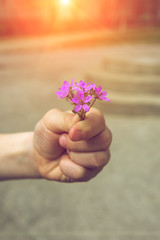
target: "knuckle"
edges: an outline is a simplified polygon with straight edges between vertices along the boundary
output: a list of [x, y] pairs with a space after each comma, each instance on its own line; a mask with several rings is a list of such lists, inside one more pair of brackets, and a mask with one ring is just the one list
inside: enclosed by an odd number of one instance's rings
[[105, 128], [105, 119], [103, 113], [98, 109], [94, 109], [97, 116], [97, 118], [99, 122], [101, 125], [101, 127]]
[[109, 139], [108, 137], [109, 141], [109, 146], [110, 146], [112, 142], [112, 138], [113, 138], [111, 130], [108, 128]]
[[98, 112], [99, 118], [101, 122], [101, 125], [102, 123], [104, 127], [105, 125], [105, 119], [103, 114], [99, 109]]
[[63, 112], [61, 110], [57, 108], [54, 108], [50, 110], [44, 115], [43, 120], [45, 121], [49, 121], [47, 120], [57, 115], [57, 113]]
[[93, 108], [94, 112], [94, 115], [96, 113], [99, 117], [103, 117], [103, 115], [101, 111], [97, 108]]
[[103, 167], [109, 162], [110, 158], [110, 152], [108, 149], [107, 151], [98, 153], [93, 155], [93, 163], [94, 167], [99, 168]]
[[106, 165], [108, 163], [111, 157], [111, 154], [109, 149], [106, 154]]
[[112, 140], [112, 134], [110, 130], [111, 129], [106, 129], [103, 133], [101, 137], [102, 139], [101, 140], [102, 144], [102, 148], [103, 150], [107, 150], [111, 144]]
[[63, 112], [58, 108], [54, 108], [50, 110], [49, 109], [48, 114], [54, 114], [58, 112]]
[[93, 152], [92, 158], [92, 162], [94, 167], [98, 168], [104, 166], [105, 164], [105, 158], [104, 154], [94, 153]]
[[105, 134], [103, 134], [101, 138], [101, 142], [103, 142], [101, 144], [102, 150], [106, 150], [108, 147], [108, 136]]
[[77, 169], [77, 170], [74, 176], [72, 177], [77, 181], [84, 181], [85, 179], [85, 174], [86, 176], [85, 169], [84, 168], [81, 168]]

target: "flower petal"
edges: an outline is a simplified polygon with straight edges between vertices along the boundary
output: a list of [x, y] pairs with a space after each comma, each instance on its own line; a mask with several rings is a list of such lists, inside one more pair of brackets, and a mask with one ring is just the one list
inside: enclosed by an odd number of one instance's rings
[[58, 91], [56, 93], [58, 96], [58, 98], [65, 98], [68, 94], [68, 92]]
[[99, 94], [104, 97], [107, 95], [107, 92], [105, 91], [103, 91]]
[[75, 108], [75, 111], [78, 112], [81, 110], [82, 106], [81, 105], [77, 105]]
[[71, 82], [70, 87], [74, 87], [73, 86], [75, 79], [73, 78]]
[[78, 93], [76, 95], [78, 99], [83, 100], [84, 98], [84, 93], [80, 90], [76, 92]]
[[100, 85], [97, 87], [99, 88], [95, 88], [95, 91], [97, 95], [99, 95], [102, 89]]
[[80, 103], [80, 100], [78, 98], [74, 97], [73, 99], [72, 97], [72, 102], [76, 104]]
[[79, 83], [79, 87], [85, 89], [87, 84], [83, 81], [81, 80]]
[[105, 97], [102, 97], [101, 100], [104, 100], [110, 102], [110, 99]]
[[63, 90], [67, 90], [68, 88], [68, 91], [70, 87], [70, 83], [66, 81], [64, 81], [63, 84], [60, 89]]
[[84, 99], [84, 103], [86, 103], [92, 100], [92, 96], [88, 95], [90, 96], [88, 96]]
[[87, 112], [89, 111], [89, 106], [86, 104], [84, 104], [83, 107], [84, 111]]
[[79, 91], [80, 91], [78, 87], [74, 86], [73, 85], [72, 90]]
[[87, 86], [85, 91], [87, 92], [91, 90], [91, 89], [95, 90], [95, 84], [93, 84], [95, 83], [91, 84]]

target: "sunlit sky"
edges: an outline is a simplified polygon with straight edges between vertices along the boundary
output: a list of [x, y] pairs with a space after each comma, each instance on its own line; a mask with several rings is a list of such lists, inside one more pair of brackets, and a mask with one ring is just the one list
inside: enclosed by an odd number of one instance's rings
[[61, 0], [61, 4], [66, 5], [68, 5], [70, 2], [70, 0]]

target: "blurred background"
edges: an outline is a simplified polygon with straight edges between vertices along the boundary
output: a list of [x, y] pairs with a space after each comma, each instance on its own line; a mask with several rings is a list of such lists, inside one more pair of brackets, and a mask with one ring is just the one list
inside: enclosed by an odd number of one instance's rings
[[87, 183], [66, 184], [39, 180], [6, 181], [0, 183], [0, 240], [39, 240], [44, 239], [69, 240], [104, 240], [119, 240], [123, 239], [156, 240], [160, 239], [159, 223], [160, 215], [160, 195], [159, 191], [160, 171], [159, 159], [160, 133], [160, 0], [70, 0], [0, 0], [0, 133], [7, 133], [33, 131], [36, 122], [49, 110], [56, 107], [66, 110], [72, 108], [65, 101], [56, 99], [56, 92], [64, 80], [70, 81], [73, 79], [94, 82], [108, 92], [111, 103], [100, 102], [95, 104], [104, 114], [107, 123], [113, 134], [113, 140], [111, 148], [111, 161], [96, 178]]
[[103, 29], [121, 29], [143, 27], [143, 28], [156, 27], [160, 27], [160, 19], [159, 12], [160, 4], [159, 0], [143, 0], [139, 1], [125, 0], [99, 0], [101, 1], [91, 0], [84, 1], [78, 0], [30, 0], [26, 1], [14, 0], [1, 0], [0, 3], [1, 7], [0, 20], [0, 35], [24, 35], [51, 34], [56, 32], [69, 31], [86, 31], [96, 29], [100, 30]]

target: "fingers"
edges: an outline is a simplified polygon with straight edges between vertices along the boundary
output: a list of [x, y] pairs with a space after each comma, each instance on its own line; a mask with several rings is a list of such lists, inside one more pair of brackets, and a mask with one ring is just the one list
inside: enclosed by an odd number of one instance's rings
[[59, 134], [66, 132], [69, 132], [73, 125], [80, 120], [78, 115], [76, 113], [76, 115], [72, 113], [66, 112], [64, 112], [58, 109], [51, 109], [43, 118], [43, 122], [47, 129], [56, 133]]
[[69, 156], [73, 162], [77, 164], [86, 168], [100, 168], [105, 166], [108, 162], [110, 158], [110, 151], [108, 150], [104, 151], [95, 152], [79, 153], [70, 151], [69, 154]]
[[71, 140], [68, 134], [65, 134], [61, 135], [59, 141], [61, 146], [65, 148], [71, 150], [69, 151], [80, 152], [89, 152], [104, 151], [109, 147], [111, 143], [112, 137], [111, 131], [106, 127], [104, 131], [100, 132], [99, 134], [91, 138], [86, 140], [78, 141], [75, 142]]
[[91, 109], [86, 115], [86, 117], [83, 121], [79, 121], [76, 123], [74, 125], [69, 132], [69, 136], [72, 141], [77, 141], [89, 139], [98, 134], [104, 130], [106, 126], [105, 125], [105, 121], [103, 115], [98, 109], [92, 108]]
[[94, 177], [100, 172], [102, 168], [90, 169], [84, 167], [77, 164], [70, 159], [68, 155], [64, 155], [60, 162], [60, 168], [64, 176], [65, 175], [69, 180], [70, 178], [70, 182], [75, 182], [87, 181]]
[[[57, 144], [65, 150], [59, 157], [59, 154], [57, 160], [58, 162], [58, 173], [62, 173], [60, 178], [68, 179], [68, 181], [87, 181], [97, 175], [108, 162], [110, 158], [109, 146], [110, 146], [112, 140], [112, 136], [111, 132], [105, 124], [104, 118], [102, 114], [98, 109], [92, 108], [86, 115], [86, 119], [80, 122], [79, 116], [69, 112], [62, 112], [61, 110], [55, 109], [50, 111], [43, 117], [42, 121], [45, 126], [49, 132], [55, 133], [56, 137]], [[50, 137], [49, 140], [53, 141]]]
[[[62, 134], [59, 139], [60, 145], [67, 149], [68, 156], [61, 162], [61, 169], [66, 176], [73, 179], [73, 181], [87, 181], [97, 175], [108, 162], [110, 158], [110, 154], [109, 147], [112, 140], [112, 136], [111, 132], [105, 124], [103, 116], [98, 111], [94, 109], [88, 117], [84, 121], [78, 122], [73, 126], [68, 134]], [[77, 135], [77, 130], [79, 131]]]
[[65, 132], [67, 133], [69, 132], [70, 139], [73, 141], [77, 141], [89, 139], [103, 131], [105, 128], [105, 122], [104, 118], [102, 114], [98, 109], [92, 108], [86, 115], [86, 116], [85, 120], [81, 121], [80, 120], [79, 116], [69, 112], [64, 112], [58, 109], [53, 109], [48, 112], [43, 118], [43, 122], [47, 129], [56, 133], [60, 134]]

